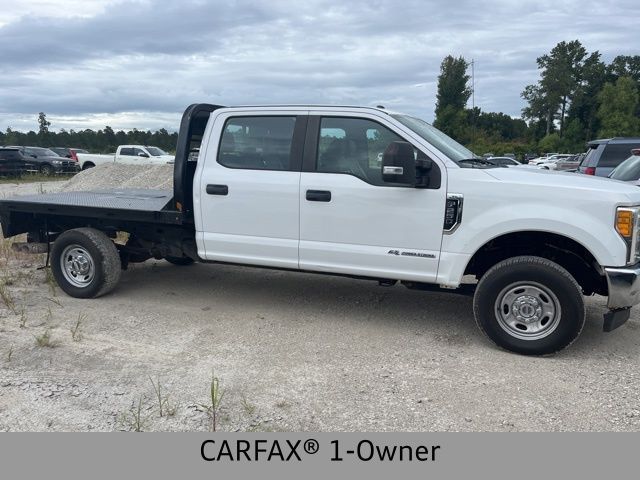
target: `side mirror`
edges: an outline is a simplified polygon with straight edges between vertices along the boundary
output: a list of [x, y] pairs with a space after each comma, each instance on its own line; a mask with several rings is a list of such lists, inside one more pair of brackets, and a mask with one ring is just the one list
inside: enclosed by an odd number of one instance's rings
[[149, 155], [143, 152], [141, 152], [137, 154], [139, 158], [140, 157], [149, 158]]
[[382, 163], [382, 178], [384, 182], [403, 184], [414, 186], [416, 185], [416, 164], [413, 147], [409, 142], [396, 141], [388, 145], [383, 154]]

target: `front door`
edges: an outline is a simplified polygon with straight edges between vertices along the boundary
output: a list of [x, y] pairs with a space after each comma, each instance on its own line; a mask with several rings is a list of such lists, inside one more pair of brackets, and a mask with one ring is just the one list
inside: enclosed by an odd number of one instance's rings
[[[382, 181], [381, 162], [386, 146], [395, 141], [406, 141], [392, 129], [394, 125], [366, 116], [362, 117], [325, 116], [309, 121], [309, 129], [313, 125], [318, 131], [307, 136], [315, 144], [305, 146], [305, 168], [301, 176], [300, 199], [300, 269], [333, 272], [382, 278], [431, 282], [436, 280], [443, 230], [446, 190], [443, 171], [443, 185], [436, 189], [420, 189], [404, 186], [392, 186]], [[313, 151], [313, 165], [310, 169], [308, 152]], [[434, 162], [433, 168], [441, 168]]]

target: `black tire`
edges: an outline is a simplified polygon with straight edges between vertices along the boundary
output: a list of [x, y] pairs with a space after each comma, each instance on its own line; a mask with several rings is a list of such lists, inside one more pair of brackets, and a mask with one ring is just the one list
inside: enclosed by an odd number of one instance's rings
[[166, 256], [165, 260], [174, 265], [182, 266], [186, 266], [190, 265], [194, 263], [193, 259], [189, 257], [182, 257]]
[[[55, 241], [51, 250], [51, 268], [56, 282], [64, 292], [73, 297], [80, 298], [95, 298], [107, 294], [115, 288], [120, 278], [121, 272], [121, 260], [115, 244], [101, 231], [89, 228], [77, 228], [63, 233]], [[72, 255], [77, 255], [80, 251], [83, 261], [89, 259], [92, 275], [80, 273], [75, 275], [63, 266], [64, 262], [71, 263]], [[75, 284], [69, 278], [75, 278]]]
[[[528, 355], [543, 355], [555, 353], [570, 345], [580, 334], [585, 323], [585, 308], [581, 288], [569, 272], [559, 265], [544, 258], [532, 256], [519, 256], [502, 261], [492, 267], [481, 279], [476, 289], [473, 303], [476, 322], [481, 331], [500, 347], [518, 353]], [[510, 299], [516, 299], [510, 304]]]
[[44, 164], [39, 169], [41, 174], [45, 176], [49, 176], [52, 175], [53, 171], [53, 167], [52, 166], [48, 164]]

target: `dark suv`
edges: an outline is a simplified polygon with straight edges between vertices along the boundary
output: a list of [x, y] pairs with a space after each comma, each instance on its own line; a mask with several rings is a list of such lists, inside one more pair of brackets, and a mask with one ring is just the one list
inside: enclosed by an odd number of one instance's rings
[[584, 159], [579, 166], [578, 172], [583, 174], [601, 176], [606, 177], [621, 163], [631, 155], [631, 151], [640, 147], [640, 137], [616, 137], [616, 138], [596, 140], [592, 141], [587, 144], [589, 148]]
[[0, 147], [0, 175], [7, 176], [21, 176], [27, 169], [29, 164], [24, 160], [18, 149], [6, 147]]
[[27, 171], [34, 172], [38, 172], [44, 175], [75, 173], [80, 170], [78, 163], [74, 161], [58, 155], [54, 152], [48, 149], [39, 147], [19, 146], [14, 146], [9, 148], [17, 150], [22, 158], [27, 164]]

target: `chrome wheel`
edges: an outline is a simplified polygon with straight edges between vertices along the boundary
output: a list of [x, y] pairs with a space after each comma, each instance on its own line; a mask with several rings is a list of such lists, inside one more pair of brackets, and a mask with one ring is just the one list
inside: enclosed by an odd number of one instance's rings
[[65, 247], [60, 259], [60, 264], [61, 270], [66, 280], [72, 285], [79, 288], [84, 288], [91, 284], [95, 275], [95, 267], [93, 259], [86, 249], [76, 244]]
[[532, 282], [522, 282], [509, 285], [501, 291], [496, 300], [495, 305], [496, 316], [500, 327], [510, 335], [523, 340], [538, 340], [548, 336], [557, 328], [561, 317], [561, 308], [559, 300], [553, 292], [543, 285]]

